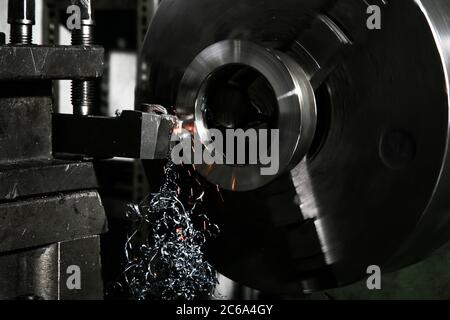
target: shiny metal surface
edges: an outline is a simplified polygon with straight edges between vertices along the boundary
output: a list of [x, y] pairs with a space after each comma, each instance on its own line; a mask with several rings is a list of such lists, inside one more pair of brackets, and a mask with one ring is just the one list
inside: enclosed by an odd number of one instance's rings
[[[293, 168], [306, 154], [313, 140], [316, 124], [316, 109], [313, 89], [305, 72], [288, 56], [280, 52], [271, 51], [250, 42], [235, 40], [227, 40], [215, 44], [202, 51], [193, 61], [187, 69], [181, 81], [176, 104], [179, 113], [186, 127], [190, 127], [194, 125], [201, 141], [207, 141], [207, 132], [209, 128], [204, 115], [205, 101], [207, 101], [206, 86], [214, 78], [215, 72], [220, 72], [224, 67], [240, 65], [244, 68], [251, 68], [257, 71], [266, 79], [270, 88], [258, 87], [254, 90], [273, 90], [276, 98], [276, 118], [274, 128], [280, 130], [280, 139], [283, 143], [280, 152], [280, 172], [283, 173]], [[260, 175], [260, 165], [237, 166], [219, 165], [201, 165], [196, 168], [208, 181], [225, 189], [236, 191], [246, 191], [256, 189], [265, 185], [277, 177], [277, 175]], [[240, 67], [237, 72], [233, 72], [233, 77], [237, 78], [242, 71]], [[226, 124], [226, 128], [237, 129], [234, 123]], [[226, 106], [232, 109], [231, 102]], [[252, 79], [254, 84], [258, 81]]]
[[26, 44], [28, 45], [32, 43], [32, 29], [35, 24], [35, 0], [8, 0], [8, 22], [11, 28], [10, 31], [10, 44]]
[[[222, 236], [211, 246], [211, 259], [224, 275], [251, 287], [274, 292], [294, 293], [344, 285], [363, 278], [369, 265], [377, 264], [386, 272], [414, 263], [448, 241], [450, 228], [449, 118], [449, 86], [450, 54], [448, 44], [450, 17], [450, 2], [443, 0], [372, 1], [380, 6], [382, 15], [382, 30], [367, 29], [367, 5], [365, 1], [347, 0], [287, 0], [283, 1], [229, 0], [165, 0], [158, 11], [148, 34], [142, 55], [149, 67], [150, 84], [143, 101], [176, 107], [183, 77], [191, 62], [206, 48], [225, 40], [244, 41], [287, 55], [306, 73], [315, 93], [317, 112], [316, 134], [307, 156], [289, 173], [256, 190], [245, 192], [221, 192], [225, 202], [216, 199], [216, 187], [205, 182], [209, 195], [207, 204], [222, 227]], [[191, 106], [181, 111], [196, 109]]]
[[[74, 46], [83, 46], [88, 47], [94, 45], [94, 32], [95, 20], [93, 8], [90, 0], [71, 0], [70, 4], [77, 6], [80, 10], [81, 19], [79, 28], [71, 29], [71, 44]], [[72, 80], [71, 97], [73, 108], [73, 112], [74, 114], [86, 116], [93, 115], [94, 111], [95, 87], [95, 82], [91, 80]]]

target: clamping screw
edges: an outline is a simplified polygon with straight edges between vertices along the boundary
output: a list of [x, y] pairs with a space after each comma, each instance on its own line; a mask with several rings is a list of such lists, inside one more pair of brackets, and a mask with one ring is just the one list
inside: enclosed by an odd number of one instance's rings
[[8, 22], [10, 25], [10, 43], [16, 45], [22, 44], [27, 45], [32, 44], [32, 30], [35, 23], [35, 0], [8, 0]]
[[[72, 4], [79, 6], [81, 17], [80, 16], [81, 23], [79, 29], [75, 28], [72, 32], [72, 45], [77, 46], [94, 46], [94, 28], [95, 24], [91, 1], [89, 0], [71, 0]], [[74, 114], [83, 115], [93, 115], [93, 108], [95, 93], [95, 82], [90, 80], [74, 80], [72, 83], [72, 102]]]

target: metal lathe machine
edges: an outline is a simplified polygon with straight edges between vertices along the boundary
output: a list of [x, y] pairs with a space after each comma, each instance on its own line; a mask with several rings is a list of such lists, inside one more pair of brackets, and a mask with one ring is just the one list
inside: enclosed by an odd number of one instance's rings
[[[100, 299], [104, 297], [104, 277], [112, 261], [103, 257], [114, 245], [99, 239], [115, 232], [120, 224], [110, 212], [110, 198], [102, 195], [113, 189], [111, 179], [120, 170], [110, 171], [113, 158], [138, 159], [151, 185], [169, 149], [173, 120], [200, 133], [209, 129], [271, 128], [280, 130], [280, 172], [274, 176], [261, 176], [256, 165], [199, 165], [196, 173], [206, 192], [205, 206], [222, 231], [207, 245], [207, 260], [223, 275], [241, 285], [270, 294], [293, 296], [349, 285], [367, 277], [367, 267], [376, 265], [385, 273], [397, 271], [426, 259], [450, 240], [450, 99], [450, 4], [449, 0], [162, 0], [153, 16], [158, 1], [45, 1], [47, 35], [40, 45], [33, 43], [32, 34], [36, 19], [35, 0], [8, 0], [7, 13], [9, 40], [0, 32], [0, 299]], [[99, 80], [108, 76], [110, 42], [106, 31], [94, 38], [96, 31], [122, 24], [104, 14], [116, 15], [129, 5], [135, 11], [134, 24], [146, 13], [147, 23], [132, 31], [138, 56], [134, 107], [113, 117], [99, 110]], [[80, 27], [70, 30], [71, 45], [60, 45], [48, 30], [58, 30], [70, 16], [69, 6], [80, 7]], [[62, 112], [57, 107], [58, 80], [72, 80], [71, 114]], [[75, 289], [70, 287], [71, 265], [80, 267], [84, 286]], [[147, 107], [153, 105], [165, 106], [170, 114], [156, 114]]]

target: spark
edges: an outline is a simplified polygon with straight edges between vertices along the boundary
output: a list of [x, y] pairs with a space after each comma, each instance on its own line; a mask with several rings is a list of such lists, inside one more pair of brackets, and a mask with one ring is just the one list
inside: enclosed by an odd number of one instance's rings
[[218, 194], [219, 194], [220, 198], [223, 203], [225, 202], [220, 189], [219, 185], [216, 185]]

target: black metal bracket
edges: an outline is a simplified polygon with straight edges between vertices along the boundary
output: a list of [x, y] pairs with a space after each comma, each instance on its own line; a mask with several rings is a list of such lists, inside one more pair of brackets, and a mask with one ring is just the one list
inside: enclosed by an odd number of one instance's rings
[[53, 114], [53, 155], [58, 158], [66, 158], [76, 156], [91, 158], [99, 158], [103, 159], [117, 157], [143, 159], [149, 160], [158, 159], [166, 159], [170, 149], [170, 137], [176, 121], [175, 117], [135, 111], [123, 111], [121, 115], [117, 117], [84, 116], [61, 114]]
[[0, 81], [44, 80], [77, 80], [92, 79], [101, 77], [103, 73], [104, 61], [104, 49], [99, 46], [46, 46], [24, 45], [18, 46], [4, 45], [0, 45]]

